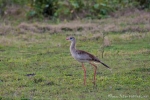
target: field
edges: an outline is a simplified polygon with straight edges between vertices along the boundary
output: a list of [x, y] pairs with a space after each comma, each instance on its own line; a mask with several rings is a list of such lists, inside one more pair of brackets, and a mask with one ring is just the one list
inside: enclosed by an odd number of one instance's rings
[[[142, 11], [135, 10], [134, 12], [128, 12], [124, 15], [114, 15], [114, 17], [105, 19], [97, 20], [81, 20], [69, 22], [63, 22], [60, 24], [53, 24], [49, 21], [36, 21], [28, 22], [11, 20], [11, 21], [6, 20], [0, 21], [0, 90], [0, 100], [21, 100], [19, 99], [26, 100], [44, 99], [55, 100], [125, 100], [148, 100], [150, 97], [150, 14], [146, 12]], [[97, 72], [97, 84], [95, 87], [92, 83], [93, 77], [93, 67], [89, 64], [85, 64], [87, 71], [87, 84], [85, 87], [83, 84], [83, 72], [81, 64], [73, 59], [70, 54], [69, 48], [70, 42], [65, 39], [69, 36], [75, 36], [77, 41], [77, 48], [83, 50], [87, 51], [95, 55], [112, 68], [112, 72], [103, 66], [99, 64]]]

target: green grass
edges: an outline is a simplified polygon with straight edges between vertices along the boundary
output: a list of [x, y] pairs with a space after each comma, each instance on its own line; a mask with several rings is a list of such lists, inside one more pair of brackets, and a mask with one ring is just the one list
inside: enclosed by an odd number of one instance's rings
[[[80, 35], [76, 35], [77, 41], [77, 48], [80, 49], [85, 50], [94, 54], [113, 69], [111, 72], [101, 65], [98, 65], [97, 76], [97, 85], [95, 88], [92, 83], [93, 75], [93, 68], [90, 64], [85, 64], [87, 71], [87, 84], [85, 87], [83, 84], [83, 71], [80, 63], [79, 63], [72, 58], [69, 51], [70, 42], [66, 41], [66, 37], [73, 34], [70, 32], [64, 32], [53, 34], [49, 34], [48, 32], [41, 34], [34, 34], [29, 32], [25, 34], [9, 34], [0, 36], [0, 95], [0, 99], [4, 100], [15, 99], [21, 100], [40, 99], [65, 100], [122, 100], [126, 99], [139, 100], [147, 100], [150, 96], [150, 57], [150, 32], [146, 33], [145, 32], [146, 36], [142, 38], [138, 38], [133, 36], [135, 38], [129, 38], [128, 40], [120, 38], [121, 35], [126, 33], [109, 33], [107, 37], [110, 37], [112, 42], [111, 46], [105, 48], [104, 55], [103, 59], [101, 53], [102, 38], [92, 40], [88, 39], [84, 40], [83, 38], [85, 35], [90, 38], [94, 33], [85, 33]], [[127, 34], [133, 34], [132, 32]]]

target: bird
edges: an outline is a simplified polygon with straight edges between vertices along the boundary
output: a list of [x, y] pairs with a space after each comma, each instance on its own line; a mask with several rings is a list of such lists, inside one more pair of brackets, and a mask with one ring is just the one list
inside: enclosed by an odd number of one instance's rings
[[70, 50], [70, 54], [71, 52], [72, 57], [82, 64], [82, 66], [84, 73], [84, 85], [86, 85], [86, 69], [84, 65], [84, 63], [88, 63], [92, 65], [93, 67], [94, 65], [94, 77], [93, 84], [96, 85], [96, 76], [97, 66], [93, 63], [100, 63], [106, 67], [110, 69], [111, 69], [111, 68], [100, 60], [95, 56], [92, 54], [85, 51], [76, 49], [76, 41], [75, 37], [71, 36], [70, 36], [66, 38], [66, 40], [71, 41]]

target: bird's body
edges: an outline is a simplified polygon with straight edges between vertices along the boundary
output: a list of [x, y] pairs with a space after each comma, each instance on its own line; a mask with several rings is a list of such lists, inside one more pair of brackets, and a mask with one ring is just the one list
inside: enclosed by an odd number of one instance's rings
[[91, 54], [85, 51], [81, 50], [77, 50], [76, 47], [76, 41], [74, 37], [69, 37], [66, 39], [71, 41], [70, 50], [72, 57], [78, 61], [82, 63], [82, 66], [84, 70], [84, 86], [86, 83], [86, 70], [83, 63], [89, 63], [95, 67], [94, 74], [94, 83], [95, 85], [96, 77], [96, 72], [97, 66], [91, 62], [93, 62], [100, 63], [107, 67], [108, 68], [110, 67], [108, 66], [99, 60], [98, 58]]
[[76, 50], [74, 51], [70, 50], [71, 52], [71, 56], [72, 54], [73, 58], [82, 63], [89, 62], [100, 62], [98, 58], [97, 58], [91, 54], [82, 50]]

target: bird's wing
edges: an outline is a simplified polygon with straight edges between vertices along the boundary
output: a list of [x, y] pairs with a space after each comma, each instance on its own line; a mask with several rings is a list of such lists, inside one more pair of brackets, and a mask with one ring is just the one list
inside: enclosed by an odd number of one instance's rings
[[87, 60], [96, 62], [100, 62], [100, 60], [98, 58], [91, 54], [85, 51], [81, 50], [78, 50], [76, 51], [79, 56], [80, 59], [83, 60]]
[[98, 59], [98, 58], [91, 54], [85, 51], [81, 50], [77, 50], [78, 51], [76, 51], [78, 55], [79, 53], [79, 59], [82, 60], [88, 60], [94, 62], [100, 63], [106, 67], [110, 69], [110, 67]]

